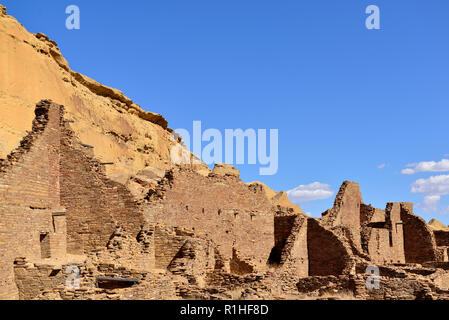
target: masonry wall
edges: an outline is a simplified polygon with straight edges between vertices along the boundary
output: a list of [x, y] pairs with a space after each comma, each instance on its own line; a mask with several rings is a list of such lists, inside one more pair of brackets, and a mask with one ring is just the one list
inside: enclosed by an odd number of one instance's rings
[[362, 204], [360, 212], [361, 228], [361, 234], [362, 248], [365, 253], [368, 254], [373, 261], [378, 261], [382, 260], [383, 250], [382, 243], [386, 243], [388, 240], [388, 231], [385, 225], [386, 221], [385, 217], [386, 217], [385, 211], [374, 207], [370, 205]]
[[239, 258], [254, 265], [264, 267], [267, 263], [270, 252], [274, 245], [274, 225], [272, 208], [263, 191], [251, 190], [238, 179], [234, 177], [205, 177], [187, 168], [178, 168], [169, 173], [157, 192], [152, 196], [146, 212], [147, 218], [151, 221], [169, 226], [177, 226], [191, 230], [200, 235], [204, 235], [213, 240], [228, 265], [233, 255], [233, 249], [235, 249]]
[[413, 214], [413, 205], [410, 203], [401, 203], [401, 220], [403, 221], [404, 231], [404, 239], [405, 259], [407, 263], [423, 263], [437, 260], [436, 247], [436, 242], [433, 233], [423, 219]]
[[449, 231], [438, 230], [434, 230], [433, 232], [435, 237], [437, 247], [438, 246], [449, 246]]
[[287, 241], [287, 240], [292, 233], [295, 221], [295, 215], [290, 215], [280, 212], [275, 214], [274, 219], [274, 235], [275, 245], [272, 250], [270, 256], [270, 264], [280, 264], [281, 260], [281, 256]]
[[[292, 215], [278, 212], [275, 218], [275, 234], [277, 234], [276, 243], [281, 243], [282, 247], [279, 260], [280, 267], [279, 271], [288, 283], [294, 283], [300, 278], [309, 276], [309, 262], [307, 242], [307, 217], [296, 214]], [[279, 239], [280, 236], [284, 236], [286, 239]], [[289, 233], [285, 231], [290, 230]]]
[[158, 225], [155, 227], [154, 242], [154, 252], [155, 268], [165, 270], [170, 264], [175, 257], [186, 242], [186, 236], [192, 236], [193, 233], [188, 234], [178, 229]]
[[55, 287], [65, 287], [67, 276], [64, 272], [65, 268], [61, 266], [60, 269], [56, 270], [50, 265], [46, 264], [37, 264], [37, 265], [30, 263], [24, 259], [18, 259], [14, 267], [15, 281], [17, 285], [19, 293], [19, 299], [24, 300], [32, 300], [38, 298], [42, 291], [46, 290], [53, 291]]
[[41, 101], [36, 107], [36, 118], [33, 123], [33, 131], [23, 139], [19, 148], [6, 159], [0, 161], [0, 298], [19, 298], [12, 270], [15, 257], [25, 257], [31, 261], [64, 256], [68, 252], [72, 254], [84, 254], [96, 249], [105, 249], [116, 228], [122, 228], [123, 234], [142, 251], [136, 251], [133, 261], [139, 266], [149, 267], [151, 260], [144, 243], [138, 243], [137, 237], [144, 222], [143, 214], [125, 186], [107, 179], [104, 173], [104, 165], [93, 159], [92, 150], [75, 138], [69, 124], [63, 117], [64, 108], [49, 101]]
[[363, 205], [361, 207], [362, 235], [362, 247], [369, 256], [372, 261], [379, 264], [398, 263], [405, 263], [404, 243], [403, 224], [400, 215], [400, 203], [388, 203], [385, 211], [375, 208], [371, 206]]
[[319, 220], [311, 218], [307, 219], [307, 241], [309, 269], [309, 276], [341, 275], [346, 272], [350, 263], [350, 251], [346, 248], [341, 240], [331, 231], [320, 225]]
[[188, 237], [180, 249], [172, 259], [168, 266], [168, 270], [177, 275], [181, 275], [187, 278], [190, 284], [194, 284], [204, 288], [207, 273], [215, 270], [216, 266], [214, 244], [210, 241], [202, 239], [192, 238]]
[[142, 214], [129, 191], [122, 185], [106, 178], [104, 166], [92, 157], [93, 153], [89, 146], [81, 143], [73, 136], [73, 132], [66, 126], [63, 131], [61, 143], [61, 203], [66, 209], [67, 215], [68, 245], [67, 243], [68, 252], [74, 254], [82, 254], [94, 249], [103, 248], [107, 245], [109, 238], [118, 226], [122, 227], [125, 233], [129, 233], [131, 237], [136, 237], [144, 221]]
[[327, 211], [322, 214], [322, 224], [330, 228], [341, 226], [350, 231], [350, 239], [358, 250], [361, 250], [361, 233], [360, 210], [361, 206], [363, 203], [362, 196], [360, 190], [359, 184], [351, 181], [345, 181], [342, 185], [335, 199], [333, 208]]
[[405, 263], [404, 235], [403, 226], [403, 222], [401, 219], [401, 203], [388, 203], [386, 207], [386, 218], [389, 229], [388, 232], [388, 244], [389, 250], [388, 258], [391, 260], [386, 262], [395, 263]]
[[[33, 123], [33, 131], [22, 140], [21, 144], [8, 158], [0, 162], [0, 299], [13, 299], [18, 298], [18, 293], [14, 278], [13, 264], [16, 257], [25, 256], [35, 259], [41, 259], [41, 248], [40, 241], [41, 235], [54, 233], [52, 213], [59, 209], [59, 142], [60, 108], [50, 107], [48, 103], [42, 102], [36, 107], [36, 118]], [[60, 254], [65, 249], [60, 248]]]
[[50, 250], [50, 257], [61, 257], [67, 254], [67, 229], [65, 212], [53, 212], [52, 215], [53, 233], [49, 234]]

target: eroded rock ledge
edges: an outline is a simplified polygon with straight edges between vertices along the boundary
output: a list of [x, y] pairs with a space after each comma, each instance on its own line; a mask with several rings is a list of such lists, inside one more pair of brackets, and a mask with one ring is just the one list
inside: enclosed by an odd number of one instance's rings
[[[71, 71], [70, 72], [73, 78], [81, 84], [88, 88], [89, 90], [98, 95], [116, 100], [120, 102], [118, 106], [132, 114], [138, 115], [141, 119], [157, 124], [167, 130], [168, 122], [162, 115], [155, 113], [142, 110], [142, 108], [127, 97], [119, 90], [106, 86], [92, 79], [77, 72]], [[58, 62], [58, 60], [54, 59]]]
[[[42, 33], [38, 33], [34, 35], [38, 40], [42, 41], [46, 48], [39, 51], [42, 53], [51, 56], [60, 67], [66, 71], [69, 72], [72, 77], [72, 81], [74, 80], [87, 88], [95, 94], [100, 96], [110, 98], [119, 102], [115, 105], [123, 110], [136, 115], [143, 120], [148, 121], [160, 126], [166, 130], [168, 126], [168, 122], [162, 115], [155, 113], [143, 110], [140, 106], [124, 95], [124, 93], [117, 89], [106, 86], [86, 76], [72, 70], [71, 70], [67, 61], [63, 56], [56, 42], [50, 39], [49, 37]], [[6, 15], [6, 8], [2, 6], [0, 9], [3, 15]]]

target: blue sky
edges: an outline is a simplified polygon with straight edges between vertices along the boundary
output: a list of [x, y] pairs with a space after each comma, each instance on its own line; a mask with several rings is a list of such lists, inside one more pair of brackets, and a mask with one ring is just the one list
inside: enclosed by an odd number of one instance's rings
[[[415, 211], [427, 220], [433, 217], [449, 224], [449, 165], [443, 159], [449, 159], [447, 124], [449, 113], [449, 0], [369, 0], [332, 1], [198, 0], [131, 1], [43, 0], [2, 0], [8, 11], [32, 32], [43, 32], [58, 43], [71, 68], [107, 85], [118, 88], [146, 110], [161, 113], [168, 119], [170, 127], [191, 129], [193, 120], [201, 120], [204, 129], [249, 128], [279, 129], [279, 170], [275, 176], [260, 176], [258, 165], [238, 165], [244, 181], [261, 180], [276, 190], [289, 190], [298, 186], [319, 182], [301, 189], [299, 200], [307, 200], [302, 191], [311, 189], [327, 199], [301, 202], [303, 209], [315, 216], [332, 206], [334, 196], [344, 179], [360, 182], [365, 202], [381, 208], [389, 201], [410, 201], [419, 204]], [[380, 8], [381, 30], [367, 30], [365, 26], [365, 8], [372, 3]], [[79, 5], [81, 12], [81, 30], [67, 30], [65, 8], [72, 4]], [[424, 161], [436, 163], [420, 164], [413, 174], [402, 174], [407, 165]]]

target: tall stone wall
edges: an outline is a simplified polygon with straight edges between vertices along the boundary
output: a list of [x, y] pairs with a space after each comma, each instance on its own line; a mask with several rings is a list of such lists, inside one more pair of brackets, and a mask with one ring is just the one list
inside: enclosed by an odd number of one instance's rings
[[400, 215], [400, 203], [388, 203], [385, 210], [378, 209], [371, 206], [363, 205], [361, 207], [362, 235], [362, 247], [369, 256], [372, 261], [379, 264], [398, 263], [405, 263], [404, 243], [403, 224]]
[[380, 244], [387, 241], [388, 237], [388, 232], [385, 226], [385, 211], [374, 207], [370, 205], [362, 204], [360, 212], [361, 228], [361, 238], [362, 250], [366, 253], [371, 255], [373, 260], [377, 260], [376, 256], [377, 257], [382, 255], [381, 245]]
[[409, 203], [401, 203], [401, 220], [403, 221], [404, 231], [404, 237], [405, 259], [407, 263], [423, 263], [437, 260], [436, 245], [434, 234], [423, 219], [413, 214], [413, 204]]
[[310, 217], [307, 222], [307, 242], [309, 266], [309, 276], [341, 275], [348, 272], [351, 267], [351, 258], [352, 252], [338, 236], [321, 225], [319, 220]]
[[403, 222], [401, 219], [401, 203], [387, 203], [386, 210], [386, 218], [387, 224], [389, 228], [388, 240], [389, 250], [388, 258], [391, 260], [386, 262], [395, 263], [405, 263], [404, 235], [403, 226]]
[[294, 214], [278, 211], [275, 216], [275, 249], [280, 251], [279, 262], [280, 268], [277, 272], [282, 273], [282, 277], [288, 278], [288, 282], [295, 282], [300, 278], [309, 276], [309, 262], [307, 244], [307, 217], [300, 214]]
[[270, 255], [269, 264], [280, 264], [282, 254], [284, 250], [287, 240], [292, 233], [295, 221], [295, 215], [283, 214], [283, 212], [276, 212], [274, 219], [274, 235], [275, 245], [272, 250]]
[[[59, 130], [60, 122], [60, 109], [49, 105], [45, 101], [37, 105], [35, 112], [36, 117], [33, 123], [33, 129], [22, 141], [19, 148], [14, 151], [5, 159], [0, 161], [0, 299], [10, 299], [19, 298], [13, 275], [13, 265], [15, 257], [24, 256], [39, 259], [51, 253], [54, 242], [52, 237], [55, 233], [53, 213], [59, 210], [59, 149], [60, 134]], [[57, 219], [58, 234], [63, 233], [64, 221]], [[60, 255], [64, 250], [63, 242], [59, 250]], [[41, 239], [43, 247], [41, 251]]]
[[262, 191], [252, 190], [244, 184], [234, 175], [217, 173], [213, 173], [209, 176], [203, 176], [188, 168], [178, 168], [169, 172], [157, 191], [152, 195], [146, 209], [146, 216], [149, 221], [157, 223], [185, 228], [206, 236], [214, 241], [227, 264], [231, 261], [234, 249], [239, 258], [258, 266], [262, 267], [266, 265], [270, 252], [274, 245], [274, 223], [272, 207], [270, 202]]
[[441, 230], [433, 230], [433, 231], [437, 246], [445, 246], [449, 247], [449, 231]]
[[333, 208], [322, 214], [322, 224], [329, 227], [341, 226], [350, 231], [350, 237], [353, 242], [355, 247], [359, 250], [361, 250], [361, 237], [360, 208], [363, 203], [362, 197], [358, 183], [350, 181], [345, 181], [342, 185], [335, 199]]
[[106, 178], [104, 165], [92, 157], [92, 151], [88, 145], [82, 144], [74, 135], [67, 120], [63, 120], [64, 108], [46, 99], [37, 104], [35, 111], [36, 117], [33, 123], [33, 130], [22, 140], [20, 147], [0, 162], [0, 298], [17, 298], [18, 294], [12, 270], [15, 257], [25, 257], [31, 261], [66, 256], [67, 252], [74, 254], [84, 254], [99, 248], [105, 249], [117, 228], [121, 228], [126, 237], [142, 250], [135, 252], [135, 261], [142, 265], [146, 253], [144, 244], [138, 244], [136, 239], [144, 222], [144, 217], [134, 199], [125, 186]]
[[82, 254], [99, 247], [105, 247], [110, 237], [118, 225], [133, 237], [136, 237], [144, 221], [143, 216], [129, 191], [122, 185], [106, 178], [104, 165], [93, 158], [92, 148], [87, 144], [81, 143], [75, 136], [67, 124], [63, 130], [61, 145], [61, 203], [67, 209], [68, 249], [69, 253]]

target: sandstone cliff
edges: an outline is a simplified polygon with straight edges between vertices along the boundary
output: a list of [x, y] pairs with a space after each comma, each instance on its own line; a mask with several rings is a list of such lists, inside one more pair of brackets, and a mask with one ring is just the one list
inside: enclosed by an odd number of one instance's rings
[[0, 91], [0, 158], [4, 158], [12, 151], [31, 128], [31, 123], [34, 117], [34, 105], [42, 99], [50, 99], [64, 105], [69, 118], [75, 121], [72, 125], [76, 134], [83, 143], [94, 147], [94, 153], [97, 158], [105, 162], [114, 162], [108, 169], [108, 177], [124, 183], [129, 176], [148, 166], [163, 168], [171, 168], [169, 149], [173, 143], [170, 138], [170, 133], [167, 129], [167, 122], [161, 115], [145, 111], [120, 91], [103, 85], [70, 69], [69, 65], [62, 55], [56, 43], [41, 33], [35, 34], [30, 33], [14, 18], [6, 14], [6, 9], [2, 6], [0, 13]]
[[[31, 124], [34, 117], [34, 107], [37, 101], [44, 99], [50, 99], [65, 106], [67, 117], [74, 121], [72, 127], [78, 138], [85, 144], [93, 147], [94, 156], [99, 160], [113, 164], [107, 166], [107, 174], [109, 178], [118, 182], [128, 184], [148, 168], [171, 169], [173, 165], [170, 160], [170, 151], [174, 143], [167, 121], [163, 116], [144, 110], [119, 90], [105, 86], [90, 78], [72, 70], [55, 42], [42, 33], [32, 34], [12, 16], [7, 15], [5, 6], [1, 6], [0, 15], [0, 70], [2, 70], [0, 78], [0, 137], [0, 159], [5, 157], [17, 147], [22, 138], [31, 128]], [[291, 205], [286, 195], [274, 193], [270, 198], [277, 197], [273, 204], [291, 207], [298, 213], [303, 211], [296, 205]], [[208, 175], [211, 170], [204, 164], [196, 165], [196, 171]]]
[[[168, 159], [172, 142], [166, 119], [159, 115], [144, 111], [118, 90], [110, 88], [71, 70], [54, 42], [42, 34], [30, 34], [0, 6], [0, 71], [0, 101], [2, 105], [0, 123], [1, 150], [0, 157], [0, 299], [203, 299], [339, 299], [449, 299], [448, 227], [434, 219], [428, 223], [413, 213], [413, 204], [388, 202], [384, 210], [364, 204], [358, 182], [345, 181], [338, 192], [333, 207], [323, 213], [321, 219], [306, 217], [297, 205], [292, 205], [285, 192], [276, 192], [259, 181], [243, 185], [237, 168], [217, 163], [213, 171], [203, 164], [196, 167], [185, 165], [173, 167]], [[68, 266], [80, 269], [80, 288], [72, 288], [67, 282]], [[49, 100], [42, 100], [33, 108], [34, 100], [46, 96], [66, 104], [66, 108]], [[377, 277], [369, 271], [378, 268]]]
[[428, 224], [429, 227], [434, 230], [438, 230], [449, 231], [449, 227], [448, 227], [438, 220], [436, 219], [431, 219]]

